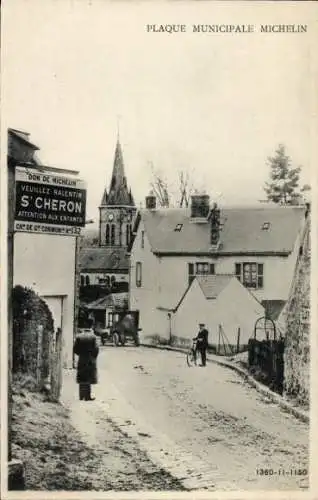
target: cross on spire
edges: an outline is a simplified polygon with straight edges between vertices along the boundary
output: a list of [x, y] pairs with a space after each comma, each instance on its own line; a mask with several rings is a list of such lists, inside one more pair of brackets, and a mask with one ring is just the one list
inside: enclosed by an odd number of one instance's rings
[[117, 115], [117, 142], [121, 141], [120, 140], [120, 120], [122, 117], [121, 115]]

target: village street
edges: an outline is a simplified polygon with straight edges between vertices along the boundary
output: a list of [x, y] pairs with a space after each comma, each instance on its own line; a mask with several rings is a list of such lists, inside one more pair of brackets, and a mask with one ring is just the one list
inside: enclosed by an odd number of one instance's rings
[[[201, 367], [190, 368], [186, 365], [185, 354], [142, 347], [138, 348], [129, 346], [117, 348], [107, 346], [101, 347], [98, 360], [99, 384], [94, 387], [95, 402], [78, 402], [78, 388], [75, 382], [75, 371], [67, 370], [64, 375], [63, 402], [71, 411], [72, 422], [89, 445], [107, 450], [107, 434], [103, 435], [103, 422], [111, 420], [122, 433], [123, 441], [132, 439], [136, 445], [134, 453], [146, 454], [150, 462], [166, 470], [187, 489], [231, 490], [242, 489], [295, 489], [308, 487], [308, 476], [291, 473], [296, 469], [308, 469], [308, 459], [306, 447], [308, 437], [308, 426], [287, 413], [258, 393], [232, 371], [210, 362], [205, 369]], [[260, 469], [272, 469], [272, 475], [261, 475]]]

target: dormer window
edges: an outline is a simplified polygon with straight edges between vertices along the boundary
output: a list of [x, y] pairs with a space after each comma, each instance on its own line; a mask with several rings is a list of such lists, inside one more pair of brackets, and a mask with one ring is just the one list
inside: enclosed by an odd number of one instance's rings
[[261, 229], [264, 230], [269, 230], [270, 226], [270, 222], [264, 222]]
[[184, 225], [180, 223], [178, 224], [177, 224], [174, 230], [174, 231], [179, 232], [180, 232], [183, 226]]

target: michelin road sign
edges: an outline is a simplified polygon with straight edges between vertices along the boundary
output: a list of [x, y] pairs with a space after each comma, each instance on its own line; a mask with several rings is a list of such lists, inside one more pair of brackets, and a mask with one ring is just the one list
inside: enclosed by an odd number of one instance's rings
[[81, 180], [75, 177], [58, 175], [54, 173], [40, 172], [34, 169], [30, 169], [23, 167], [17, 167], [16, 172], [15, 223], [15, 231], [53, 234], [75, 236], [80, 235], [81, 229], [85, 224], [86, 204], [86, 190], [85, 183]]

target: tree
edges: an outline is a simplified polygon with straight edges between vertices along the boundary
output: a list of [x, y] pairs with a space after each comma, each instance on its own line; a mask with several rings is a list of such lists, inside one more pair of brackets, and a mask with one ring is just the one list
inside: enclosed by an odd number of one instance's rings
[[291, 161], [285, 150], [285, 146], [283, 144], [279, 144], [274, 156], [268, 158], [268, 162], [270, 169], [270, 182], [266, 182], [264, 189], [267, 195], [267, 199], [275, 203], [286, 204], [290, 204], [295, 196], [299, 198], [300, 194], [297, 190], [299, 186], [301, 167], [292, 168]]
[[192, 182], [190, 173], [186, 170], [179, 170], [176, 182], [169, 184], [163, 174], [159, 169], [155, 169], [153, 163], [150, 162], [151, 172], [151, 180], [150, 184], [153, 194], [156, 196], [159, 206], [164, 208], [171, 207], [187, 208], [189, 205], [191, 194], [196, 191]]
[[170, 198], [168, 184], [161, 171], [155, 169], [153, 164], [151, 161], [150, 163], [152, 178], [150, 185], [152, 190], [158, 201], [158, 205], [165, 208], [170, 206]]
[[189, 172], [183, 171], [182, 170], [178, 172], [179, 190], [180, 198], [179, 196], [178, 204], [180, 208], [184, 208], [182, 207], [188, 208], [189, 205], [190, 197], [193, 191], [193, 186], [190, 182], [190, 177]]

